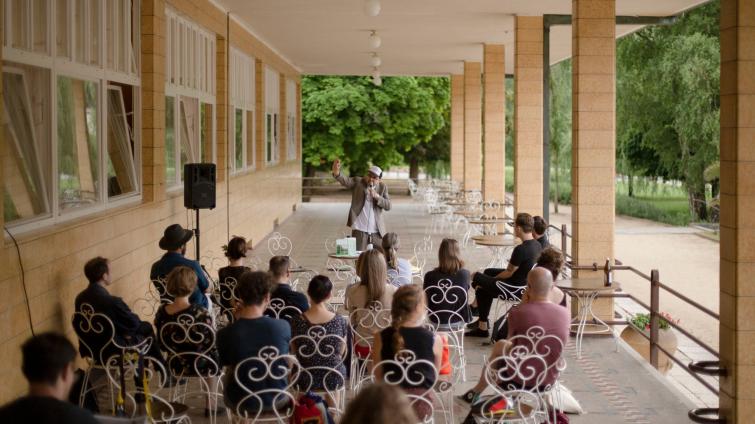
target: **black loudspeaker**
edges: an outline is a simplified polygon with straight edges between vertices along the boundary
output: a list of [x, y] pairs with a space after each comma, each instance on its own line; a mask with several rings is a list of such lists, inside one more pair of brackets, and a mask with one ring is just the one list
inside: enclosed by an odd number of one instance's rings
[[216, 205], [216, 165], [211, 163], [190, 163], [184, 165], [184, 206], [188, 209], [213, 209]]

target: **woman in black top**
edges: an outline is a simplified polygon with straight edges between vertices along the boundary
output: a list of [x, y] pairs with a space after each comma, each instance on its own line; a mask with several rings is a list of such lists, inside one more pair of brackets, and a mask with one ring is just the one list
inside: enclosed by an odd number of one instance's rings
[[[425, 317], [425, 304], [423, 291], [417, 285], [407, 285], [399, 288], [394, 295], [391, 306], [392, 325], [376, 334], [372, 356], [375, 378], [391, 384], [398, 385], [415, 399], [412, 403], [418, 418], [422, 421], [432, 413], [432, 388], [436, 381], [442, 358], [442, 340], [422, 325]], [[411, 356], [413, 361], [423, 361], [415, 364], [403, 364], [403, 371], [394, 363], [379, 364], [383, 361], [396, 361], [397, 353]], [[426, 400], [417, 400], [423, 396]]]
[[[466, 295], [469, 289], [471, 277], [469, 271], [465, 269], [461, 257], [459, 244], [457, 240], [447, 238], [442, 241], [438, 252], [439, 266], [425, 274], [423, 288], [427, 297], [427, 308], [430, 313], [429, 320], [443, 326], [451, 326], [458, 323], [472, 321]], [[437, 311], [451, 311], [451, 313]]]
[[243, 237], [234, 236], [229, 242], [226, 249], [225, 254], [229, 261], [229, 265], [218, 270], [220, 302], [222, 312], [232, 321], [232, 312], [235, 306], [233, 300], [235, 297], [233, 292], [240, 276], [246, 271], [251, 271], [249, 267], [243, 265], [243, 259], [246, 258], [246, 254], [251, 248]]

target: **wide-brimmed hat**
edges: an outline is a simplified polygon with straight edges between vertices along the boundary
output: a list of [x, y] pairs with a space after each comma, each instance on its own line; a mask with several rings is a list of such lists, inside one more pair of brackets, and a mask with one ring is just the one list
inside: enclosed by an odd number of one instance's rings
[[164, 250], [176, 250], [188, 242], [193, 237], [193, 231], [184, 228], [179, 224], [173, 224], [165, 228], [164, 235], [159, 242], [159, 247]]

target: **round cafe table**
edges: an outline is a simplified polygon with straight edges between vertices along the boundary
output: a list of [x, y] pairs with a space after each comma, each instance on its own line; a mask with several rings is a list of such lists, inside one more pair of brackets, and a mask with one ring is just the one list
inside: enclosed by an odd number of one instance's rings
[[485, 268], [506, 268], [505, 264], [507, 261], [506, 254], [515, 246], [520, 243], [517, 239], [503, 235], [484, 235], [473, 238], [477, 245], [489, 247], [493, 253], [491, 260]]
[[605, 286], [604, 282], [602, 278], [575, 278], [571, 279], [557, 280], [554, 284], [567, 294], [577, 298], [578, 304], [578, 313], [576, 317], [572, 319], [571, 327], [576, 337], [577, 358], [581, 358], [583, 334], [612, 335], [615, 339], [616, 336], [611, 327], [593, 313], [592, 306], [597, 296], [601, 294], [608, 294], [620, 289], [620, 284], [614, 281], [611, 286]]

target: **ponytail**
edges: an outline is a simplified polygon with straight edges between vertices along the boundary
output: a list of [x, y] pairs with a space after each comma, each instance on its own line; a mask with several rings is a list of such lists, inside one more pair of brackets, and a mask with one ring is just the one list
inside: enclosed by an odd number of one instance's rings
[[382, 243], [382, 247], [385, 253], [386, 261], [388, 268], [398, 270], [398, 260], [396, 248], [399, 243], [398, 235], [395, 233], [387, 233], [383, 236]]
[[401, 327], [405, 325], [409, 316], [414, 313], [419, 305], [424, 303], [424, 295], [419, 286], [411, 284], [400, 287], [394, 294], [391, 307], [391, 314], [392, 320], [391, 325], [394, 330], [392, 338], [392, 344], [394, 355], [404, 348], [404, 339], [400, 332]]

